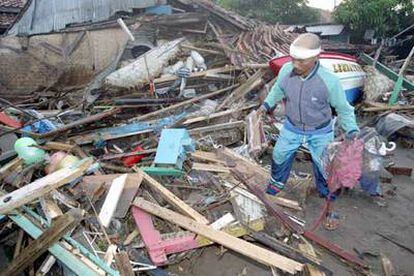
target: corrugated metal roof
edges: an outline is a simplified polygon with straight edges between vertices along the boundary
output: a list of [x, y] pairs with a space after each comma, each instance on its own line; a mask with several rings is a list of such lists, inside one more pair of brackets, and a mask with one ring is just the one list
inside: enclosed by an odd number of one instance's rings
[[30, 35], [34, 34], [47, 33], [64, 29], [69, 24], [75, 23], [96, 22], [105, 20], [109, 18], [119, 11], [131, 11], [135, 8], [143, 8], [165, 4], [167, 0], [78, 0], [32, 0], [32, 2], [20, 20], [9, 30], [8, 35]]
[[323, 25], [307, 26], [306, 29], [307, 32], [316, 33], [321, 35], [322, 36], [338, 35], [343, 31], [344, 27], [344, 25], [334, 25], [328, 24], [330, 25]]
[[0, 28], [6, 28], [15, 20], [13, 19], [17, 16], [15, 14], [1, 13], [0, 14]]
[[24, 8], [22, 7], [26, 4], [26, 0], [0, 0], [0, 7], [11, 8]]

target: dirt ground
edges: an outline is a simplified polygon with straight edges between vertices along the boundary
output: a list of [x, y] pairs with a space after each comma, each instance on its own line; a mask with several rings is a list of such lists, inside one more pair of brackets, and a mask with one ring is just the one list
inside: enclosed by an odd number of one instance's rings
[[[335, 231], [327, 231], [320, 227], [316, 232], [325, 238], [339, 245], [350, 252], [355, 252], [354, 249], [364, 254], [364, 260], [371, 268], [372, 275], [384, 275], [381, 267], [380, 254], [386, 255], [392, 262], [394, 269], [394, 275], [414, 275], [414, 255], [408, 251], [386, 240], [377, 234], [378, 233], [388, 236], [392, 239], [401, 243], [414, 250], [414, 216], [412, 212], [414, 208], [414, 180], [406, 176], [395, 176], [391, 184], [381, 184], [385, 193], [384, 201], [380, 203], [357, 189], [341, 195], [336, 204], [337, 210], [341, 216], [341, 227]], [[234, 275], [250, 275], [259, 276], [272, 275], [270, 269], [229, 250], [221, 254], [219, 246], [211, 246], [202, 250], [200, 256], [191, 258], [176, 265], [168, 267], [168, 271], [179, 275], [215, 276]], [[313, 246], [321, 255], [322, 263], [334, 272], [334, 275], [359, 275], [359, 273], [343, 263], [338, 258], [334, 257], [321, 248]], [[304, 211], [304, 219], [308, 224], [313, 222], [319, 214], [324, 201], [315, 194], [308, 197]], [[399, 166], [414, 167], [414, 150], [403, 149], [399, 148], [394, 153], [393, 161]], [[296, 164], [293, 169], [310, 172], [310, 164]]]

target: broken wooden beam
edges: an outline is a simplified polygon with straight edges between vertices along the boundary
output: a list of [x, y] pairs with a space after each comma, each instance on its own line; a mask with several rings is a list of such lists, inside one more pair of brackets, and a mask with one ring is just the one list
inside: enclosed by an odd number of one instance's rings
[[251, 111], [246, 118], [246, 125], [248, 145], [248, 150], [250, 155], [254, 157], [258, 157], [258, 155], [262, 152], [266, 145], [266, 137], [263, 128], [263, 123], [261, 119], [262, 118], [258, 116], [256, 111]]
[[231, 90], [237, 87], [238, 85], [236, 84], [210, 93], [193, 98], [165, 108], [149, 113], [131, 119], [128, 121], [142, 121], [152, 117], [157, 116], [166, 112], [174, 110], [178, 108], [186, 106], [202, 100], [210, 98], [221, 94]]
[[262, 78], [264, 76], [265, 72], [264, 70], [259, 70], [236, 89], [225, 98], [221, 103], [217, 109], [217, 111], [219, 111], [223, 109], [229, 105], [229, 104], [241, 99], [242, 98], [248, 93], [254, 89], [255, 89], [265, 84]]
[[30, 265], [51, 246], [61, 238], [68, 231], [79, 223], [83, 216], [82, 210], [73, 209], [61, 216], [44, 232], [20, 254], [11, 263], [6, 269], [1, 272], [0, 276], [17, 275]]
[[64, 214], [63, 213], [62, 211], [54, 200], [51, 194], [47, 194], [40, 198], [40, 202], [42, 209], [43, 213], [45, 214], [46, 218], [48, 221], [48, 223], [51, 223], [53, 219], [54, 219]]
[[162, 197], [174, 207], [182, 213], [190, 217], [196, 221], [202, 224], [207, 224], [210, 222], [206, 218], [192, 208], [183, 201], [176, 196], [166, 188], [153, 178], [140, 169], [134, 166], [134, 171], [141, 173], [145, 182], [162, 195]]
[[212, 164], [198, 163], [193, 163], [192, 168], [192, 170], [201, 171], [213, 172], [220, 173], [230, 173], [230, 172], [229, 168], [219, 165]]
[[[279, 252], [288, 257], [299, 262], [306, 264], [306, 266], [310, 264], [313, 266], [317, 267], [322, 270], [325, 274], [320, 275], [332, 276], [333, 272], [327, 268], [319, 264], [314, 258], [308, 257], [303, 254], [297, 250], [293, 248], [262, 232], [251, 231], [250, 235], [253, 239], [262, 244], [278, 252]], [[312, 274], [311, 274], [313, 276], [317, 276]]]
[[132, 268], [127, 252], [123, 251], [119, 251], [121, 252], [115, 254], [115, 263], [121, 276], [135, 276], [135, 274]]
[[217, 163], [221, 164], [226, 165], [227, 163], [221, 160], [217, 159], [217, 155], [215, 153], [211, 152], [199, 151], [199, 150], [192, 153], [190, 153], [190, 156], [195, 159], [210, 162]]
[[268, 212], [281, 222], [285, 226], [291, 231], [297, 234], [300, 234], [309, 239], [328, 250], [336, 255], [353, 264], [361, 267], [366, 269], [367, 265], [363, 261], [353, 254], [346, 251], [337, 245], [321, 237], [310, 231], [305, 230], [301, 226], [294, 222], [284, 213], [280, 210], [265, 197], [264, 191], [253, 185], [247, 181], [241, 172], [236, 170], [237, 169], [232, 169], [233, 174], [254, 194], [263, 202]]
[[142, 175], [138, 173], [134, 174], [127, 174], [127, 176], [125, 184], [122, 193], [120, 197], [122, 200], [119, 202], [115, 211], [113, 217], [118, 218], [123, 218], [126, 216], [132, 202], [135, 197], [143, 179]]
[[217, 131], [235, 128], [244, 128], [245, 124], [245, 122], [243, 121], [234, 121], [236, 122], [231, 122], [220, 124], [215, 125], [211, 125], [203, 127], [191, 129], [189, 131], [190, 134], [198, 134], [206, 132]]
[[147, 201], [142, 198], [136, 198], [133, 204], [139, 208], [163, 219], [169, 221], [195, 233], [203, 236], [226, 247], [251, 258], [263, 264], [279, 268], [289, 273], [294, 274], [303, 269], [303, 264], [297, 262], [285, 257], [247, 242], [241, 239], [232, 236], [222, 231], [216, 230], [209, 226], [197, 222], [189, 218], [165, 208]]
[[0, 197], [0, 214], [5, 214], [15, 209], [40, 197], [59, 187], [72, 181], [83, 175], [83, 174], [90, 166], [93, 162], [92, 158], [84, 159], [79, 162], [75, 168], [64, 168], [57, 171], [35, 181], [23, 187], [8, 194], [4, 195]]
[[99, 219], [103, 226], [108, 227], [117, 207], [119, 201], [127, 179], [127, 174], [124, 174], [114, 179], [109, 190], [107, 194], [104, 202], [99, 214]]
[[[256, 163], [236, 153], [232, 150], [228, 148], [224, 147], [218, 151], [218, 156], [223, 160], [230, 160], [236, 165], [234, 169], [237, 169], [238, 172], [241, 172], [246, 181], [250, 183], [254, 186], [258, 186], [262, 190], [264, 190], [265, 185], [262, 184], [268, 182], [269, 173]], [[278, 196], [272, 197], [271, 203], [274, 203], [281, 206], [291, 208], [297, 210], [302, 210], [298, 202], [293, 200], [288, 199], [281, 197], [285, 194], [282, 191]]]
[[65, 125], [64, 126], [51, 131], [40, 135], [40, 138], [44, 138], [56, 135], [71, 129], [78, 126], [86, 124], [95, 122], [103, 119], [104, 118], [111, 116], [121, 111], [117, 108], [112, 108], [114, 109], [97, 114], [83, 118]]
[[[118, 272], [109, 267], [99, 258], [98, 258], [81, 245], [69, 237], [65, 236], [65, 240], [76, 246], [72, 247], [69, 243], [62, 242], [58, 242], [48, 248], [49, 252], [55, 257], [69, 268], [73, 272], [78, 275], [87, 275], [96, 276], [101, 275], [106, 272], [109, 275], [118, 276]], [[33, 238], [38, 238], [44, 231], [36, 225], [26, 216], [28, 215], [18, 214], [16, 215], [10, 215], [9, 218]], [[81, 253], [73, 254], [74, 247]]]
[[18, 170], [16, 169], [23, 165], [23, 160], [17, 157], [0, 168], [0, 180], [1, 180], [7, 176], [7, 175], [13, 171]]
[[[146, 247], [152, 262], [156, 265], [164, 265], [168, 263], [167, 255], [179, 253], [213, 244], [214, 242], [202, 236], [194, 234], [188, 231], [187, 232], [179, 231], [181, 232], [160, 234], [158, 230], [154, 227], [152, 220], [152, 216], [146, 212], [134, 206], [131, 209], [135, 222], [139, 230], [137, 233], [139, 233]], [[223, 231], [233, 236], [238, 237], [248, 234], [248, 232], [245, 227], [241, 226], [238, 222], [222, 229]], [[262, 231], [264, 227], [264, 219], [258, 219], [256, 220], [250, 220], [248, 226], [256, 231]], [[217, 220], [209, 226], [217, 227]]]
[[136, 151], [132, 152], [115, 154], [105, 155], [100, 158], [100, 160], [106, 161], [107, 160], [118, 159], [127, 157], [132, 156], [139, 155], [143, 155], [148, 154], [155, 153], [157, 149], [146, 149], [148, 150]]
[[[242, 68], [238, 68], [233, 66], [226, 66], [226, 67], [210, 69], [205, 71], [191, 73], [188, 79], [202, 78], [206, 76], [207, 74], [226, 73], [235, 72], [233, 71], [238, 71]], [[180, 78], [176, 76], [165, 76], [167, 77], [163, 77], [155, 79], [154, 80], [154, 84], [156, 85], [162, 83], [175, 81], [176, 80]]]
[[385, 276], [390, 276], [394, 275], [394, 269], [392, 264], [389, 258], [385, 255], [381, 253], [381, 262], [383, 271]]

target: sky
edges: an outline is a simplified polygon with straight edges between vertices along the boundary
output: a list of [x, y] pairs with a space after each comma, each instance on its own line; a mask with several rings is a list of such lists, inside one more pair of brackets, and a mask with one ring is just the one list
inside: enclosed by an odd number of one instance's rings
[[337, 6], [342, 0], [308, 0], [309, 2], [309, 6], [318, 8], [332, 11], [334, 7], [334, 5], [335, 1]]

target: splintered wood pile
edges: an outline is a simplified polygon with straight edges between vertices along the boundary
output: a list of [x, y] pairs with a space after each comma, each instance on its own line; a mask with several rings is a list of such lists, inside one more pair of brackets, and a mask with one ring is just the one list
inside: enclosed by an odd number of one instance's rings
[[[14, 45], [19, 49], [7, 46], [1, 54], [0, 71], [0, 245], [13, 253], [1, 275], [25, 273], [39, 275], [53, 274], [62, 275], [68, 269], [77, 275], [133, 275], [147, 271], [151, 275], [166, 275], [169, 267], [202, 252], [201, 248], [215, 245], [234, 251], [274, 271], [294, 275], [306, 269], [314, 274], [334, 275], [332, 271], [324, 265], [304, 236], [354, 266], [366, 268], [361, 260], [334, 244], [304, 229], [303, 212], [307, 189], [311, 180], [309, 175], [292, 177], [288, 185], [305, 193], [299, 198], [283, 193], [270, 199], [264, 195], [269, 176], [268, 155], [271, 144], [278, 136], [278, 121], [265, 121], [255, 113], [277, 78], [267, 67], [270, 58], [287, 54], [295, 35], [285, 33], [281, 26], [265, 24], [228, 11], [208, 1], [173, 0], [171, 6], [175, 13], [157, 15], [134, 13], [122, 14], [125, 25], [121, 30], [116, 20], [71, 25], [60, 33], [38, 35], [27, 38], [1, 38], [5, 45]], [[279, 228], [277, 234], [268, 229], [270, 219], [271, 226]], [[16, 89], [19, 79], [23, 85]]]

